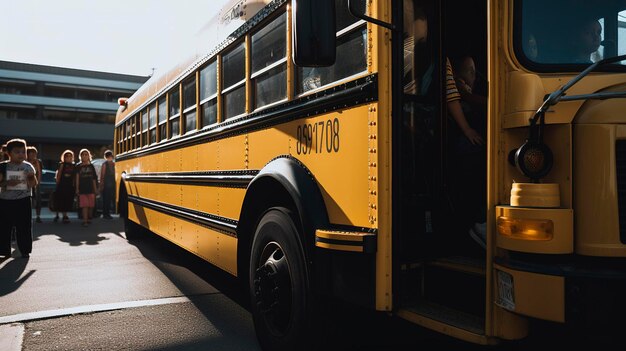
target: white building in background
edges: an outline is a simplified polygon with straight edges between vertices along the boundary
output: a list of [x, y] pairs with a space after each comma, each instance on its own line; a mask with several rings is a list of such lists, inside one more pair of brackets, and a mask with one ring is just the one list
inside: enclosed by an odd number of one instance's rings
[[25, 139], [29, 145], [36, 146], [46, 168], [54, 168], [62, 151], [68, 149], [78, 152], [82, 148], [89, 148], [96, 157], [102, 157], [103, 149], [112, 148], [115, 116], [118, 107], [117, 98], [131, 96], [150, 77], [101, 72], [13, 62], [0, 61], [0, 143], [4, 143], [11, 138], [17, 137]]

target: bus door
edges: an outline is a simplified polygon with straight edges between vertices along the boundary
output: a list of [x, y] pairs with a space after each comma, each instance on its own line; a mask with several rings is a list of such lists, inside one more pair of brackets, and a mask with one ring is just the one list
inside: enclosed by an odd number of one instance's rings
[[[487, 283], [485, 277], [486, 250], [469, 234], [476, 224], [485, 226], [486, 208], [486, 131], [487, 83], [485, 77], [487, 62], [487, 2], [482, 0], [468, 1], [403, 0], [402, 4], [403, 34], [402, 46], [395, 49], [395, 62], [403, 64], [402, 77], [396, 74], [394, 86], [403, 88], [396, 98], [401, 100], [402, 112], [395, 126], [401, 128], [400, 141], [395, 143], [400, 159], [393, 170], [400, 175], [394, 178], [400, 186], [394, 187], [401, 213], [395, 217], [400, 223], [396, 241], [399, 267], [400, 291], [397, 301], [400, 316], [437, 330], [425, 320], [437, 320], [473, 336], [485, 334], [485, 291]], [[458, 75], [453, 78], [449, 72], [454, 66], [476, 79], [464, 82], [472, 87], [460, 93], [456, 86], [460, 79]], [[458, 116], [453, 116], [452, 109], [459, 109], [478, 136], [461, 129]], [[482, 97], [481, 106], [466, 106], [467, 90], [471, 90]]]

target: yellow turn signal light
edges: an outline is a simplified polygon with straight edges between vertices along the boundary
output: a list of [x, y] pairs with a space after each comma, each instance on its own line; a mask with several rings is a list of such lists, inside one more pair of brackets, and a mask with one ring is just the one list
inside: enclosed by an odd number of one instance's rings
[[497, 230], [500, 235], [514, 239], [534, 241], [545, 241], [552, 240], [554, 233], [554, 225], [552, 220], [540, 219], [533, 219], [513, 218], [501, 216], [497, 220]]

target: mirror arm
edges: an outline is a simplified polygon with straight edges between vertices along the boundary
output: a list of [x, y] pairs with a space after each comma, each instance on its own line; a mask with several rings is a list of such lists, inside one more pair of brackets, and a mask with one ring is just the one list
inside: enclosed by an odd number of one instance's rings
[[617, 98], [626, 98], [626, 92], [603, 92], [601, 93], [583, 94], [579, 95], [575, 95], [565, 96], [560, 99], [560, 101], [564, 101], [587, 100], [601, 100]]
[[353, 7], [354, 0], [348, 0], [348, 4], [349, 12], [355, 17], [363, 20], [367, 22], [370, 22], [388, 29], [394, 31], [398, 30], [397, 26], [394, 25], [390, 23], [385, 22], [363, 14], [358, 13]]

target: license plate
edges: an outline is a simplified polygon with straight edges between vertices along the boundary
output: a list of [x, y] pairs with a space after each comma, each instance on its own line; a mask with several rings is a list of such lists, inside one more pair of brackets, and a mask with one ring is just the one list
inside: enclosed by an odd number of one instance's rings
[[508, 310], [514, 311], [515, 309], [514, 286], [513, 282], [513, 278], [511, 274], [502, 271], [496, 270], [497, 275], [498, 297], [496, 304]]

